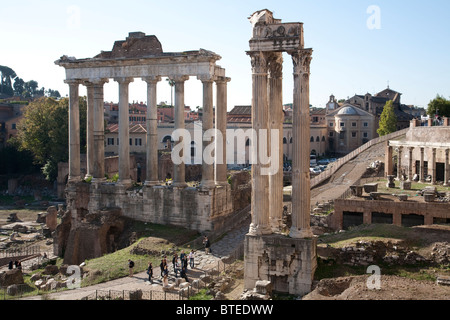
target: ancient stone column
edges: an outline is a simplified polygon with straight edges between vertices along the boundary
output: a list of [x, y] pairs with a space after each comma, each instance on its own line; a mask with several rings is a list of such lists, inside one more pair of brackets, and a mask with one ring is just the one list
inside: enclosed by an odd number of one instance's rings
[[93, 84], [87, 80], [84, 84], [87, 90], [87, 110], [86, 133], [86, 144], [87, 142], [86, 151], [87, 170], [86, 174], [85, 179], [93, 177], [94, 161], [94, 155], [95, 151], [94, 144], [94, 91]]
[[398, 147], [398, 151], [397, 168], [397, 178], [400, 182], [402, 179], [402, 172], [401, 168], [402, 164], [402, 155], [403, 147]]
[[413, 151], [414, 147], [408, 147], [408, 176], [407, 180], [410, 181], [412, 181], [413, 175], [413, 169], [412, 171], [413, 165]]
[[[215, 113], [216, 128], [221, 134], [222, 140], [220, 144], [216, 135], [216, 149], [215, 171], [214, 169], [215, 177], [215, 181], [217, 185], [227, 185], [227, 166], [226, 159], [227, 155], [226, 151], [227, 145], [226, 141], [227, 117], [227, 84], [230, 80], [230, 78], [219, 77], [216, 81], [216, 85], [217, 93], [216, 91], [217, 99]], [[220, 146], [221, 148], [221, 153], [217, 151]], [[219, 160], [219, 155], [221, 157]]]
[[147, 110], [146, 119], [147, 139], [146, 152], [147, 156], [146, 171], [146, 180], [144, 185], [149, 186], [153, 186], [159, 184], [158, 169], [158, 151], [157, 128], [157, 83], [162, 79], [158, 76], [152, 77], [146, 77], [142, 79], [147, 82]]
[[420, 169], [419, 178], [419, 182], [422, 183], [425, 181], [424, 164], [424, 147], [420, 148], [420, 154], [421, 152], [420, 159]]
[[100, 181], [105, 180], [105, 139], [104, 116], [104, 91], [103, 89], [104, 83], [108, 82], [108, 79], [96, 79], [90, 81], [93, 83], [94, 105], [94, 156], [93, 181]]
[[[175, 129], [185, 129], [184, 108], [184, 84], [189, 78], [189, 76], [177, 76], [172, 78], [175, 82]], [[187, 185], [185, 181], [185, 162], [180, 164], [174, 164], [173, 187], [186, 187]], [[180, 140], [175, 142], [175, 146], [183, 142], [180, 136]], [[183, 157], [183, 151], [180, 152], [180, 157]]]
[[436, 148], [432, 148], [431, 168], [432, 170], [431, 180], [431, 184], [434, 185], [436, 184]]
[[[269, 144], [270, 156], [273, 163], [277, 157], [278, 165], [273, 167], [274, 169], [269, 176], [269, 192], [270, 196], [269, 213], [269, 219], [271, 228], [273, 232], [279, 232], [282, 223], [283, 201], [283, 124], [284, 116], [282, 102], [283, 102], [282, 93], [282, 66], [283, 60], [282, 53], [272, 53], [269, 58], [268, 71], [269, 71], [268, 84], [269, 126], [270, 131], [278, 131], [278, 140], [273, 141], [269, 134]], [[272, 150], [278, 150], [277, 154], [272, 154]]]
[[[205, 132], [213, 128], [213, 81], [212, 77], [201, 77], [200, 80], [202, 81], [203, 89], [203, 101], [202, 124], [202, 154], [205, 149], [212, 141], [208, 139], [206, 140]], [[212, 159], [206, 159], [205, 154], [203, 154], [202, 159], [202, 178], [201, 182], [200, 187], [206, 189], [211, 188], [215, 186], [214, 177], [214, 167]]]
[[392, 160], [393, 152], [393, 147], [391, 146], [389, 146], [389, 142], [388, 141], [386, 146], [385, 161], [385, 177], [386, 177], [393, 174], [393, 158]]
[[79, 81], [73, 80], [64, 80], [69, 86], [69, 169], [68, 182], [76, 182], [81, 180], [80, 161], [80, 133], [79, 110]]
[[312, 238], [313, 234], [310, 227], [310, 177], [309, 173], [310, 163], [310, 125], [309, 102], [309, 85], [310, 65], [312, 53], [312, 49], [303, 49], [291, 53], [294, 66], [294, 86], [293, 109], [293, 142], [292, 191], [292, 226], [290, 232], [291, 238]]
[[268, 172], [263, 171], [267, 169], [267, 165], [262, 165], [262, 155], [267, 155], [267, 141], [262, 141], [264, 130], [267, 138], [268, 120], [267, 72], [267, 53], [261, 52], [248, 52], [251, 58], [252, 70], [252, 126], [254, 136], [251, 143], [252, 155], [252, 197], [251, 201], [252, 207], [252, 219], [249, 230], [249, 234], [256, 235], [270, 234], [271, 232], [269, 217], [269, 177]]
[[129, 83], [133, 81], [133, 78], [128, 78], [124, 77], [113, 79], [119, 83], [119, 151], [119, 178], [118, 182], [123, 185], [127, 185], [131, 184], [130, 171], [129, 136]]
[[449, 157], [450, 149], [446, 149], [445, 151], [445, 155], [444, 172], [444, 186], [448, 186], [449, 185], [450, 173], [450, 168]]

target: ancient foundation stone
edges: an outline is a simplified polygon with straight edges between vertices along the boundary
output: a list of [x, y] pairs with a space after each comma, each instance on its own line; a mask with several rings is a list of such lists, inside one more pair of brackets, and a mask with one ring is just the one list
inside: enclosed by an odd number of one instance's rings
[[245, 240], [245, 278], [244, 288], [251, 291], [255, 288], [258, 281], [270, 281], [273, 291], [297, 295], [304, 295], [310, 293], [315, 270], [317, 266], [316, 239], [297, 239], [277, 234], [257, 236], [247, 234]]

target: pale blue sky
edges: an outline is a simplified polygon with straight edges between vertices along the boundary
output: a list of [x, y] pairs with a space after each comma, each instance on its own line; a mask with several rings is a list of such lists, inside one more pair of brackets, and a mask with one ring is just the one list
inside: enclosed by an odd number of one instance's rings
[[[141, 31], [149, 35], [156, 35], [162, 44], [163, 50], [169, 52], [204, 49], [211, 50], [223, 57], [218, 62], [232, 79], [228, 86], [228, 110], [235, 105], [249, 105], [251, 101], [251, 73], [250, 60], [246, 53], [251, 35], [251, 26], [247, 18], [255, 11], [266, 8], [274, 12], [274, 16], [286, 22], [304, 22], [305, 45], [314, 49], [311, 67], [310, 101], [313, 106], [323, 107], [332, 93], [339, 99], [368, 92], [374, 94], [386, 88], [388, 80], [391, 88], [402, 93], [402, 103], [426, 107], [429, 101], [439, 94], [450, 97], [450, 0], [419, 1], [371, 0], [266, 1], [262, 0], [156, 1], [131, 0], [125, 1], [0, 1], [2, 10], [2, 27], [0, 31], [0, 65], [10, 66], [25, 82], [32, 79], [39, 82], [39, 86], [59, 90], [63, 96], [69, 92], [64, 82], [64, 69], [53, 64], [62, 54], [85, 59], [111, 49], [115, 40], [123, 40], [131, 31]], [[192, 78], [186, 85], [186, 104], [194, 107], [201, 104], [201, 82]], [[292, 64], [289, 56], [285, 55], [283, 103], [292, 103]], [[146, 101], [145, 84], [137, 79], [130, 87], [130, 100]], [[105, 87], [105, 100], [117, 102], [117, 84], [112, 80]], [[163, 80], [158, 86], [158, 101], [170, 101], [170, 89]], [[380, 21], [380, 28], [369, 29], [367, 21]], [[374, 16], [374, 11], [367, 12], [370, 5], [379, 8], [380, 16]]]

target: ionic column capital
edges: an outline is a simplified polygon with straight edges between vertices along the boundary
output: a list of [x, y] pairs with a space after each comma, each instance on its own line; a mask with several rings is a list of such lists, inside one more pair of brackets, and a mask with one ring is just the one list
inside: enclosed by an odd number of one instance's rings
[[134, 78], [130, 77], [117, 77], [113, 79], [115, 80], [114, 81], [118, 82], [120, 84], [128, 84], [134, 81]]
[[142, 80], [148, 83], [156, 83], [160, 81], [161, 81], [161, 76], [145, 76], [147, 77], [142, 77]]
[[231, 78], [227, 77], [217, 76], [214, 81], [217, 83], [215, 84], [225, 84], [231, 81]]
[[103, 86], [104, 84], [109, 82], [109, 79], [107, 78], [92, 78], [94, 79], [89, 79], [85, 81], [85, 86], [88, 83], [95, 86]]
[[177, 75], [175, 76], [170, 76], [169, 78], [177, 83], [184, 82], [188, 80], [189, 80], [189, 76], [187, 75]]
[[64, 83], [68, 84], [70, 86], [77, 86], [79, 85], [84, 81], [80, 79], [67, 79], [63, 81], [65, 82]]

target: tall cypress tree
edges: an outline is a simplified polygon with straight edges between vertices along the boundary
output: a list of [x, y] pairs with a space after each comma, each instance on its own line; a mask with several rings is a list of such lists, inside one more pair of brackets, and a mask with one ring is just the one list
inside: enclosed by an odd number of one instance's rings
[[380, 137], [396, 131], [397, 129], [397, 118], [394, 111], [393, 101], [389, 100], [385, 105], [383, 109], [383, 111], [380, 117], [379, 125], [379, 129], [377, 131]]

